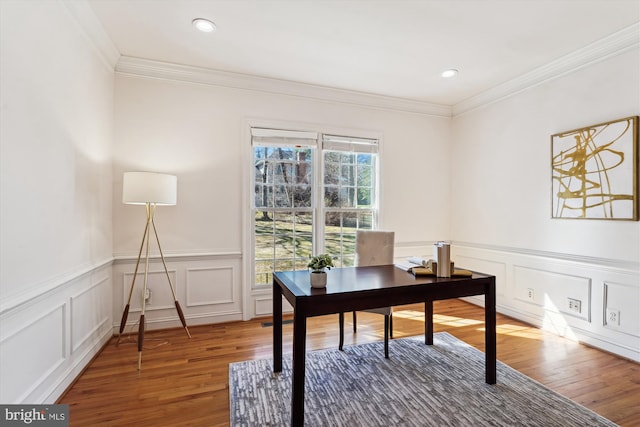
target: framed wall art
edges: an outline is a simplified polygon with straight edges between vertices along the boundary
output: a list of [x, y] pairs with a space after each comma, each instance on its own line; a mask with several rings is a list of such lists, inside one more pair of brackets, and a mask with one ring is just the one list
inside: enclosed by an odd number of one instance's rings
[[551, 135], [552, 203], [552, 218], [638, 220], [638, 115]]

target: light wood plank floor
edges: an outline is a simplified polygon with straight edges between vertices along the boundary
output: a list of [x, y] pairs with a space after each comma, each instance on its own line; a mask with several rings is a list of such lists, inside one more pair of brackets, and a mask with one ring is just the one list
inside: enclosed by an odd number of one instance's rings
[[[124, 337], [117, 348], [113, 338], [59, 401], [70, 405], [70, 426], [229, 426], [228, 367], [229, 362], [271, 357], [272, 328], [261, 325], [269, 318], [250, 321], [191, 327], [191, 340], [181, 328], [146, 333], [141, 372], [137, 370], [137, 346], [131, 337]], [[498, 315], [498, 359], [556, 391], [623, 426], [640, 426], [640, 365], [632, 362], [542, 331], [502, 315]], [[445, 331], [484, 351], [483, 309], [459, 300], [435, 302], [434, 331]], [[309, 319], [307, 350], [337, 347], [338, 341], [337, 314]], [[397, 307], [394, 312], [394, 338], [424, 334], [423, 304]], [[358, 333], [352, 334], [348, 320], [346, 326], [345, 345], [383, 340], [383, 321], [380, 315], [358, 312]], [[292, 325], [284, 325], [284, 352], [291, 353]]]

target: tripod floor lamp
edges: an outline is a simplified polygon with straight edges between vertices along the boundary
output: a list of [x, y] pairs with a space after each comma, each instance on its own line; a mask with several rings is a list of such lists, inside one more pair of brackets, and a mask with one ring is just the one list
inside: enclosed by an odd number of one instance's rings
[[145, 297], [147, 293], [148, 282], [150, 234], [152, 228], [157, 243], [165, 273], [174, 299], [176, 309], [182, 324], [187, 334], [191, 338], [183, 312], [177, 298], [175, 290], [168, 272], [155, 224], [154, 217], [156, 207], [164, 205], [175, 205], [177, 198], [177, 176], [148, 172], [125, 172], [123, 178], [123, 203], [145, 205], [146, 209], [146, 223], [138, 255], [135, 269], [126, 305], [123, 312], [119, 331], [118, 344], [126, 324], [131, 300], [142, 256], [143, 249], [145, 250], [144, 261], [144, 278], [141, 302], [141, 312], [138, 333], [138, 370], [140, 370], [144, 337], [144, 323], [146, 304]]

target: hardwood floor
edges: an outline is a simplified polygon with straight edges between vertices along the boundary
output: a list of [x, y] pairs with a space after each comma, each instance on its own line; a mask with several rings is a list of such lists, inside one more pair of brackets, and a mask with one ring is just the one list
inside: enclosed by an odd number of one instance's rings
[[[191, 327], [191, 340], [181, 328], [146, 333], [141, 372], [137, 370], [137, 345], [130, 336], [124, 337], [117, 348], [114, 337], [58, 402], [70, 404], [70, 426], [229, 426], [228, 363], [271, 356], [272, 329], [262, 324], [270, 319]], [[640, 426], [640, 365], [635, 363], [545, 332], [505, 316], [498, 315], [497, 359], [552, 389], [623, 426]], [[459, 300], [435, 302], [434, 330], [446, 331], [484, 352], [483, 309]], [[308, 319], [307, 350], [338, 347], [338, 327], [337, 314]], [[394, 311], [394, 338], [424, 334], [423, 304], [396, 307]], [[345, 345], [383, 340], [383, 316], [367, 313], [358, 313], [358, 333], [350, 334], [350, 325], [346, 326]], [[291, 353], [292, 325], [284, 324], [284, 353]]]

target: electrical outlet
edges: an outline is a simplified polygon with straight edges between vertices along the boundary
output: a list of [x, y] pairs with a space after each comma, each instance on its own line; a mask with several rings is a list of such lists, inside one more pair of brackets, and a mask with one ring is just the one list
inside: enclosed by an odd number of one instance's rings
[[619, 326], [620, 324], [620, 311], [616, 309], [611, 308], [607, 308], [606, 311], [606, 324], [608, 325]]
[[147, 304], [151, 304], [151, 290], [148, 288], [146, 288], [144, 297], [146, 305]]
[[568, 304], [569, 310], [577, 313], [581, 313], [581, 300], [574, 299], [572, 298], [568, 298]]
[[535, 296], [534, 289], [532, 288], [528, 288], [527, 291], [527, 298], [529, 301], [533, 301], [535, 300]]

